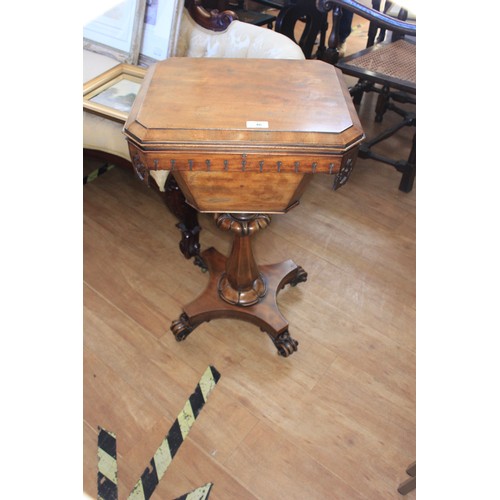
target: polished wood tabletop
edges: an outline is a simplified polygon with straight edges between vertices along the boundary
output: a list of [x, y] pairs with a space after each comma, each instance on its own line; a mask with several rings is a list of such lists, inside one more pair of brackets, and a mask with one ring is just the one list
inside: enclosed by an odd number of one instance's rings
[[302, 60], [185, 58], [171, 58], [150, 68], [137, 99], [141, 104], [133, 108], [125, 129], [127, 134], [145, 147], [158, 147], [160, 143], [187, 147], [198, 142], [214, 147], [258, 147], [273, 146], [287, 151], [296, 148], [309, 152], [342, 151], [359, 141], [362, 131], [350, 98], [346, 98], [346, 88], [338, 83], [342, 76], [337, 69], [321, 61]]

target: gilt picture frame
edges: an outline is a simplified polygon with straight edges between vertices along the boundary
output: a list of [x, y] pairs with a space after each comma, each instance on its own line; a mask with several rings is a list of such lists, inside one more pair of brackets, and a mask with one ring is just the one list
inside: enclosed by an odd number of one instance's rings
[[125, 123], [136, 96], [139, 91], [147, 69], [133, 65], [121, 63], [84, 84], [83, 89], [83, 110], [91, 112], [112, 120]]

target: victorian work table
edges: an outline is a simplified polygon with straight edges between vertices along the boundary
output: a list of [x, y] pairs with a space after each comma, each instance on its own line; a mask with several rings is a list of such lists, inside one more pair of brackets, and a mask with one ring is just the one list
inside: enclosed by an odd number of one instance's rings
[[177, 340], [184, 340], [200, 323], [217, 318], [236, 318], [254, 323], [269, 335], [281, 355], [287, 356], [297, 350], [298, 343], [289, 334], [288, 323], [279, 311], [276, 298], [278, 291], [288, 284], [293, 286], [307, 279], [307, 273], [291, 260], [272, 265], [259, 266], [254, 259], [251, 246], [251, 235], [270, 224], [270, 214], [282, 214], [297, 205], [313, 174], [329, 174], [334, 176], [334, 187], [342, 186], [347, 181], [364, 135], [340, 71], [322, 61], [306, 60], [183, 58], [171, 58], [150, 67], [124, 128], [133, 165], [141, 178], [153, 170], [170, 170], [190, 206], [203, 213], [214, 213], [217, 227], [233, 232], [233, 246], [227, 258], [211, 247], [200, 254], [210, 273], [209, 282], [204, 292], [184, 308], [180, 318], [172, 322], [171, 329]]

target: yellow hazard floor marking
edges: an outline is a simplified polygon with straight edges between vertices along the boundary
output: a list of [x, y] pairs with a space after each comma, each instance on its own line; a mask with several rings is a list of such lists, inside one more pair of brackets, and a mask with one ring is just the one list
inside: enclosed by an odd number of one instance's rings
[[199, 384], [205, 401], [208, 397], [208, 396], [215, 386], [216, 382], [214, 378], [211, 370], [209, 366], [200, 380]]
[[102, 449], [98, 448], [98, 469], [104, 476], [110, 480], [115, 484], [117, 484], [117, 463], [115, 459]]
[[154, 456], [154, 460], [158, 475], [161, 477], [164, 475], [172, 460], [172, 459], [167, 439], [164, 439], [162, 443], [155, 453]]
[[[210, 365], [203, 374], [194, 391], [186, 402], [171, 428], [156, 451], [128, 497], [129, 500], [148, 500], [152, 495], [156, 487], [166, 472], [179, 448], [186, 438], [196, 419], [207, 400], [208, 397], [220, 378], [220, 373]], [[98, 446], [98, 464], [100, 476], [98, 474], [98, 490], [99, 488], [99, 481], [103, 480], [104, 487], [98, 494], [102, 500], [113, 500], [117, 498], [117, 461], [109, 453]], [[213, 483], [209, 483], [183, 495], [178, 499], [203, 500], [207, 498]], [[102, 445], [115, 455], [116, 451], [116, 439], [113, 433], [106, 431], [109, 435], [102, 434], [108, 441], [102, 441]], [[106, 477], [111, 483], [105, 484]], [[113, 447], [109, 446], [109, 436]]]
[[140, 480], [134, 487], [132, 491], [128, 497], [128, 500], [144, 500], [146, 497], [143, 488], [142, 482]]
[[[129, 500], [145, 500], [149, 499], [157, 485], [164, 475], [183, 441], [185, 440], [196, 419], [197, 416], [204, 405], [208, 397], [220, 378], [219, 372], [213, 367], [209, 366], [203, 374], [195, 390], [188, 399], [173, 425], [150, 461], [148, 466], [140, 477], [129, 496]], [[213, 484], [209, 483], [210, 486], [204, 496], [203, 491], [196, 497], [191, 497], [191, 500], [205, 498]]]
[[213, 483], [208, 483], [192, 491], [182, 498], [186, 500], [203, 500], [207, 498], [212, 486], [213, 486]]
[[183, 440], [185, 439], [195, 420], [193, 412], [190, 401], [186, 401], [184, 408], [177, 417], [181, 431]]

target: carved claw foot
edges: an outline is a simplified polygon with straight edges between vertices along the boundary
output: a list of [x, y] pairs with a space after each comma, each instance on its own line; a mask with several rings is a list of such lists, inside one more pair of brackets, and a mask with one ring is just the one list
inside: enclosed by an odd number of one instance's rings
[[290, 285], [294, 287], [299, 283], [307, 281], [307, 276], [308, 278], [307, 272], [300, 266], [298, 266], [296, 276], [290, 281]]
[[278, 351], [278, 354], [284, 357], [290, 356], [293, 352], [297, 351], [298, 342], [291, 337], [288, 331], [282, 333], [276, 338], [273, 341]]
[[173, 321], [170, 328], [175, 338], [179, 342], [185, 340], [189, 334], [195, 329], [190, 325], [187, 316], [183, 312], [178, 320]]

